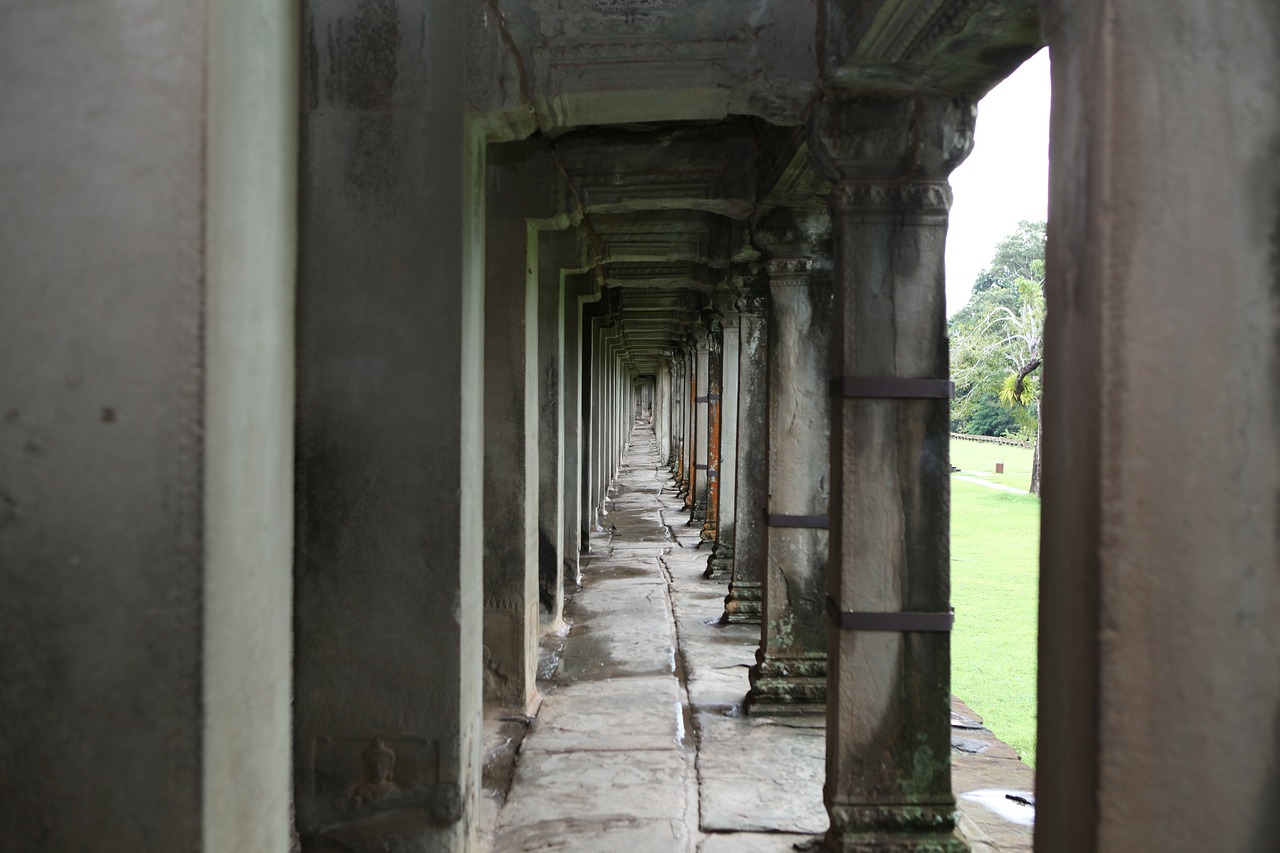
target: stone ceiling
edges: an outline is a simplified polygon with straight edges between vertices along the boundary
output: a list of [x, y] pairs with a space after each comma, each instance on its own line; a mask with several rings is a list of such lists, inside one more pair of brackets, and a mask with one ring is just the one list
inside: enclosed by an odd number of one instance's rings
[[701, 0], [489, 0], [476, 6], [469, 96], [494, 142], [531, 137], [546, 140], [598, 286], [611, 291], [636, 372], [646, 373], [686, 335], [708, 305], [732, 306], [730, 265], [760, 258], [754, 224], [776, 207], [822, 209], [828, 185], [810, 169], [802, 124], [809, 104], [824, 88], [853, 93], [908, 91], [979, 97], [1041, 46], [1036, 0], [740, 0], [718, 3]]

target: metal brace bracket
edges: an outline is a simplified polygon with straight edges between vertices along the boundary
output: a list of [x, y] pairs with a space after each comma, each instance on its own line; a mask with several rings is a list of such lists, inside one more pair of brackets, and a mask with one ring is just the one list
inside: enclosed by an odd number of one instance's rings
[[954, 612], [875, 612], [841, 611], [829, 595], [826, 602], [828, 615], [836, 626], [842, 630], [886, 632], [951, 632], [954, 622]]
[[840, 377], [831, 380], [830, 387], [832, 396], [854, 399], [871, 398], [904, 399], [950, 399], [954, 397], [954, 384], [949, 380], [937, 379], [883, 378]]

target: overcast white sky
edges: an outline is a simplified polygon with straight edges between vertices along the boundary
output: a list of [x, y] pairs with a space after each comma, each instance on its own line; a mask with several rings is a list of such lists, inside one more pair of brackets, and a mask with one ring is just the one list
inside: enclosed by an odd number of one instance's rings
[[952, 173], [953, 204], [951, 210], [946, 252], [947, 316], [965, 305], [977, 274], [988, 266], [996, 244], [1015, 229], [1021, 219], [1047, 219], [1048, 144], [1050, 91], [1048, 49], [1031, 58], [980, 102], [974, 148], [968, 159]]

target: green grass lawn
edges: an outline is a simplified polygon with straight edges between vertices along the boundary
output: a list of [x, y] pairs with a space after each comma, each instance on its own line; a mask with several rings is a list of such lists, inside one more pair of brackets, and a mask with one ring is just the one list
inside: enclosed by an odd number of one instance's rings
[[[952, 640], [952, 691], [984, 718], [987, 726], [1034, 767], [1036, 735], [1036, 662], [1040, 502], [1037, 497], [1017, 495], [952, 478], [952, 601], [957, 615]], [[999, 456], [1005, 461], [1006, 478], [1016, 475], [1010, 472], [1018, 453], [1024, 453], [1029, 478], [1031, 450], [952, 440], [952, 463], [967, 469]]]
[[[1013, 446], [956, 439], [950, 441], [951, 463], [960, 468], [967, 475], [978, 476], [991, 482], [1025, 490], [1029, 489], [1033, 454], [1032, 449]], [[995, 464], [998, 460], [1004, 462], [1004, 474], [995, 475]]]

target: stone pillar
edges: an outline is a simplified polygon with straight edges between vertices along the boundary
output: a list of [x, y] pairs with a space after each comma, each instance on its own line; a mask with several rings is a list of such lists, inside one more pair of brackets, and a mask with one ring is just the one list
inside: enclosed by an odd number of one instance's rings
[[1053, 105], [1047, 297], [1040, 608], [1037, 851], [1203, 850], [1274, 851], [1280, 837], [1280, 417], [1280, 9], [1270, 2], [1065, 2], [1046, 0], [1044, 28], [1053, 56]]
[[[584, 485], [585, 493], [585, 509], [588, 520], [587, 534], [600, 530], [600, 513], [603, 495], [600, 483], [603, 473], [603, 408], [605, 404], [604, 384], [605, 344], [603, 326], [606, 318], [600, 313], [594, 313], [590, 323], [590, 368], [585, 384], [588, 390], [585, 412], [586, 420], [585, 427], [587, 454]], [[589, 538], [584, 538], [584, 542], [589, 542]]]
[[691, 391], [691, 425], [692, 445], [690, 455], [690, 489], [686, 496], [685, 507], [690, 514], [689, 524], [700, 523], [705, 516], [706, 501], [707, 437], [708, 334], [704, 325], [700, 323], [694, 326], [691, 367], [693, 381]]
[[659, 463], [664, 466], [668, 464], [670, 456], [670, 437], [669, 420], [670, 398], [670, 364], [661, 360], [656, 363], [652, 402], [652, 420], [659, 457]]
[[298, 9], [292, 2], [232, 0], [214, 6], [135, 0], [57, 8], [33, 2], [4, 6], [0, 139], [0, 497], [0, 848], [6, 851], [129, 850], [285, 850], [289, 843], [295, 263], [297, 213]]
[[[483, 542], [484, 141], [464, 113], [464, 10], [450, 5], [424, 27], [420, 12], [405, 6], [335, 2], [309, 4], [308, 24], [315, 33], [390, 33], [384, 40], [358, 36], [305, 39], [303, 67], [331, 68], [333, 75], [304, 92], [301, 157], [296, 490], [294, 758], [298, 825], [307, 848], [373, 849], [391, 844], [428, 849], [474, 848], [480, 765]], [[353, 796], [385, 749], [394, 752], [397, 798], [371, 803]]]
[[484, 699], [520, 715], [536, 708], [536, 669], [539, 630], [538, 607], [538, 431], [539, 239], [522, 214], [522, 199], [503, 189], [520, 186], [512, 167], [489, 161], [487, 178], [484, 339]]
[[836, 184], [830, 196], [836, 284], [833, 372], [831, 537], [829, 681], [826, 801], [830, 815], [829, 850], [962, 850], [964, 846], [953, 833], [955, 803], [951, 789], [949, 703], [949, 395], [944, 279], [944, 248], [950, 195], [945, 177], [970, 150], [975, 109], [968, 101], [929, 97], [842, 99], [829, 95], [821, 104], [811, 127], [811, 153], [820, 169]]
[[554, 630], [561, 624], [565, 585], [563, 541], [563, 518], [567, 507], [562, 487], [565, 452], [564, 322], [566, 294], [564, 266], [576, 247], [576, 237], [571, 231], [553, 231], [540, 234], [538, 277], [537, 407], [538, 467], [538, 595], [543, 623]]
[[700, 536], [701, 541], [714, 543], [717, 537], [720, 489], [722, 385], [722, 333], [720, 315], [708, 311], [707, 322], [709, 331], [708, 342], [707, 429], [707, 465], [706, 504], [703, 527]]
[[768, 364], [767, 279], [759, 269], [753, 269], [735, 280], [741, 294], [737, 302], [740, 320], [737, 451], [735, 462], [736, 495], [734, 517], [734, 557], [728, 593], [725, 599], [724, 620], [733, 623], [759, 623], [766, 561], [764, 511], [768, 503]]
[[761, 642], [755, 666], [750, 670], [751, 688], [746, 704], [751, 713], [777, 714], [820, 711], [826, 692], [826, 628], [824, 610], [827, 558], [827, 539], [829, 406], [828, 394], [831, 287], [828, 276], [814, 269], [812, 253], [824, 237], [825, 215], [801, 219], [808, 249], [777, 250], [767, 264], [770, 296], [769, 368], [769, 496], [764, 508], [766, 568], [763, 602]]
[[721, 319], [721, 329], [719, 361], [720, 365], [719, 448], [717, 470], [719, 484], [716, 517], [715, 542], [704, 577], [709, 578], [728, 578], [732, 568], [734, 555], [737, 456], [739, 348], [739, 316], [736, 306], [737, 296], [731, 292], [721, 295], [718, 308]]
[[564, 334], [563, 346], [564, 358], [564, 460], [563, 483], [565, 512], [562, 554], [565, 560], [565, 583], [576, 587], [580, 580], [579, 559], [589, 542], [586, 536], [587, 515], [584, 509], [583, 471], [586, 465], [585, 451], [587, 421], [584, 411], [586, 397], [583, 387], [587, 371], [584, 356], [587, 307], [599, 298], [590, 276], [583, 273], [565, 277]]
[[679, 431], [677, 495], [683, 497], [688, 491], [690, 480], [689, 454], [691, 445], [690, 430], [690, 420], [692, 380], [690, 370], [690, 355], [687, 342], [682, 340], [678, 347], [678, 364]]

